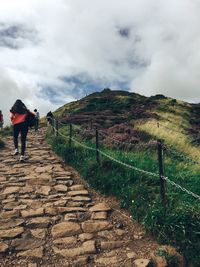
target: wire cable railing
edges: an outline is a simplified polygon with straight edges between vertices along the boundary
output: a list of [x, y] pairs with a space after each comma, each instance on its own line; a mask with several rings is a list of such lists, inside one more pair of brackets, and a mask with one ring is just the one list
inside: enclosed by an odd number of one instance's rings
[[[98, 149], [87, 145], [77, 140], [76, 138], [72, 137], [71, 136], [71, 140], [78, 145], [85, 149], [86, 149], [97, 152], [103, 156], [120, 165], [127, 168], [153, 177], [161, 177], [161, 179], [180, 190], [197, 199], [200, 200], [200, 196], [185, 188], [176, 183], [167, 177], [166, 176], [155, 173], [148, 171], [142, 169], [126, 163], [119, 160], [106, 153], [100, 149], [98, 147]], [[62, 133], [56, 128], [54, 123], [52, 124], [53, 128], [56, 133], [57, 134], [66, 139], [67, 138], [69, 138], [69, 135], [66, 135]]]

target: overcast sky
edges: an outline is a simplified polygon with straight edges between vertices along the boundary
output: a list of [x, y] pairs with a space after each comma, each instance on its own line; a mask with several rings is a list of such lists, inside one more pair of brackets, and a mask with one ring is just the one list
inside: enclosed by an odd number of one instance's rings
[[113, 89], [122, 89], [148, 96], [158, 94], [169, 96], [191, 102], [200, 102], [200, 7], [200, 0], [171, 0], [165, 1], [153, 0], [37, 0], [0, 0], [0, 108], [6, 117], [14, 101], [19, 98], [31, 109], [37, 108], [43, 114], [60, 106], [65, 103], [78, 99], [94, 91], [98, 91], [106, 87]]

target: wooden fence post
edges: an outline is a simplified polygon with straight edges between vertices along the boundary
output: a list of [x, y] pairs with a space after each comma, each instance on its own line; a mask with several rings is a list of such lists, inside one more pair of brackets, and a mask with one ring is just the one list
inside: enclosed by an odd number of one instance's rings
[[167, 204], [166, 193], [166, 184], [164, 179], [163, 178], [164, 174], [164, 170], [163, 153], [163, 144], [162, 140], [158, 140], [157, 142], [158, 146], [158, 158], [159, 168], [160, 184], [160, 192], [162, 204], [165, 208]]
[[59, 120], [55, 119], [55, 127], [56, 129], [55, 134], [57, 138], [58, 136], [58, 121]]
[[69, 138], [69, 147], [73, 146], [72, 145], [72, 124], [70, 122], [70, 126], [69, 124], [70, 127]]
[[96, 159], [97, 163], [100, 163], [99, 149], [99, 136], [97, 128], [96, 131]]
[[54, 117], [53, 119], [52, 117], [50, 122], [53, 130], [53, 134], [55, 135], [54, 122]]

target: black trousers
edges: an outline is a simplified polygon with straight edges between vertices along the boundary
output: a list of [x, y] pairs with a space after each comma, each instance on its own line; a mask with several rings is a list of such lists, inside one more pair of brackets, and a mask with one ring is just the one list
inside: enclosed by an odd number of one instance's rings
[[39, 127], [39, 120], [40, 119], [36, 118], [35, 123], [35, 131], [37, 131]]
[[15, 149], [18, 149], [18, 138], [20, 132], [21, 134], [21, 155], [24, 155], [25, 154], [26, 146], [26, 139], [28, 131], [28, 127], [26, 122], [21, 122], [23, 123], [15, 124], [13, 127], [13, 138]]

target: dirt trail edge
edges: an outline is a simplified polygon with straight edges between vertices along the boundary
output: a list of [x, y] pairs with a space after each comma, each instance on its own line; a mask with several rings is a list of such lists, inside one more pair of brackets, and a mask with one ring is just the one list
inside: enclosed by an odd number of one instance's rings
[[131, 266], [146, 267], [149, 261], [150, 255], [159, 246], [138, 224], [127, 217], [121, 214], [117, 203], [114, 199], [105, 197], [90, 189], [87, 184], [72, 167], [64, 165], [61, 159], [54, 154], [44, 140], [44, 131], [40, 129], [40, 133], [29, 134], [27, 151], [28, 159], [24, 164], [19, 162], [19, 156], [11, 156], [13, 146], [11, 137], [5, 138], [6, 148], [0, 151], [0, 266], [33, 267], [42, 266], [46, 267], [79, 266]]

